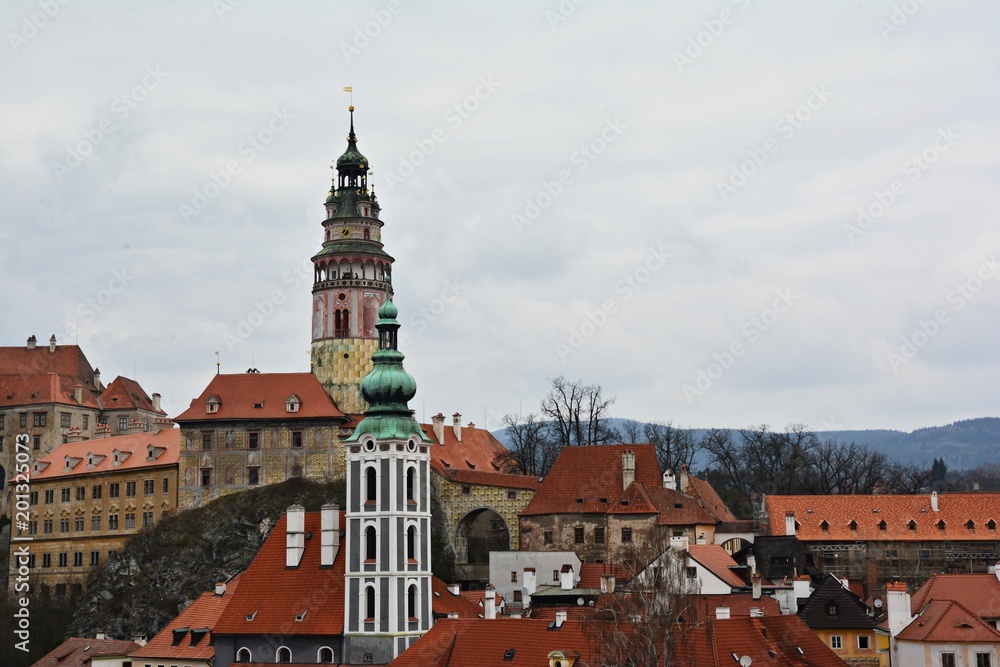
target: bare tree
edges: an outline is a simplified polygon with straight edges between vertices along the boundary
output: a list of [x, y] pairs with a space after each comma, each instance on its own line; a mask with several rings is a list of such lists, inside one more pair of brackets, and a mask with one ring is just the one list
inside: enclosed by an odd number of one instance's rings
[[567, 381], [563, 376], [551, 379], [551, 391], [541, 402], [541, 413], [551, 420], [550, 427], [560, 447], [587, 444], [604, 444], [613, 439], [616, 434], [606, 423], [609, 408], [616, 398], [604, 398], [601, 385], [584, 385], [581, 380]]
[[645, 441], [640, 439], [644, 433], [644, 425], [639, 421], [631, 419], [621, 420], [620, 440], [624, 444], [638, 444]]
[[677, 471], [683, 463], [690, 467], [698, 449], [698, 445], [691, 431], [674, 427], [672, 421], [665, 422], [653, 422], [645, 424], [644, 433], [646, 441], [654, 445], [661, 470], [669, 469]]
[[920, 493], [929, 487], [933, 476], [930, 468], [921, 469], [912, 464], [893, 463], [887, 464], [884, 485], [885, 492], [899, 494], [915, 494]]
[[502, 422], [506, 428], [512, 445], [507, 454], [495, 462], [505, 472], [543, 477], [546, 475], [558, 454], [559, 449], [548, 433], [548, 424], [540, 419], [538, 415], [530, 413], [523, 417], [511, 414], [505, 415]]
[[811, 471], [803, 481], [803, 492], [817, 494], [871, 494], [883, 487], [888, 458], [884, 453], [876, 451], [864, 445], [827, 440], [816, 447], [812, 454]]

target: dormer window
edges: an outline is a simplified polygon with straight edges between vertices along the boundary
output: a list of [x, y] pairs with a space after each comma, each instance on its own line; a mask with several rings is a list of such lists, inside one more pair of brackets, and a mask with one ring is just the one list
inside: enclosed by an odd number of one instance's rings
[[849, 527], [852, 531], [856, 531], [858, 527], [858, 524], [856, 520], [852, 520], [849, 525]]
[[914, 531], [916, 530], [917, 526], [916, 522], [914, 520], [910, 520], [908, 524], [908, 526], [909, 530]]
[[839, 608], [836, 602], [830, 601], [826, 608], [828, 616], [839, 616]]
[[830, 524], [825, 520], [823, 520], [820, 525], [821, 529], [826, 533], [829, 529]]
[[946, 525], [944, 521], [940, 519], [937, 523], [937, 528], [940, 530], [945, 530]]
[[295, 394], [291, 394], [286, 400], [286, 412], [291, 413], [297, 413], [301, 405], [301, 401]]
[[992, 519], [990, 519], [987, 523], [987, 528], [992, 531], [996, 529], [996, 522]]
[[214, 414], [218, 413], [219, 408], [221, 405], [221, 400], [213, 394], [206, 401], [206, 410], [207, 414]]
[[878, 526], [881, 531], [886, 531], [887, 527], [887, 523], [883, 520], [879, 522]]

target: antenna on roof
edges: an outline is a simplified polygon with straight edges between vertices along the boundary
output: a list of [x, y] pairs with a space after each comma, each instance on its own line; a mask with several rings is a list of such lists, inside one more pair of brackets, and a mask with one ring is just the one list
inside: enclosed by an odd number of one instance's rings
[[220, 352], [215, 350], [215, 354], [217, 358], [217, 375], [219, 375], [221, 371], [221, 361]]

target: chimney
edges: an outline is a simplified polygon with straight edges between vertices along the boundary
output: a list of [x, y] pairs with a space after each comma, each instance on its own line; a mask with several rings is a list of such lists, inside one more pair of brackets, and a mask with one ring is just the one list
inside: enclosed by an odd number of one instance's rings
[[321, 508], [321, 566], [332, 566], [339, 550], [339, 506], [336, 504], [324, 504]]
[[717, 620], [726, 620], [730, 619], [730, 607], [717, 607], [715, 611]]
[[94, 435], [95, 439], [102, 439], [110, 437], [111, 433], [111, 427], [107, 424], [98, 424], [94, 430]]
[[562, 566], [559, 579], [560, 583], [560, 590], [570, 590], [574, 588], [574, 574], [572, 566], [568, 564]]
[[[461, 414], [457, 412], [453, 414], [453, 429], [456, 439], [461, 443], [462, 437]], [[470, 421], [470, 428], [472, 425]]]
[[751, 576], [752, 588], [752, 595], [754, 600], [760, 600], [762, 593], [762, 586], [761, 577], [758, 573], [754, 572]]
[[555, 613], [555, 619], [554, 623], [556, 628], [560, 628], [566, 622], [567, 618], [567, 610], [557, 610]]
[[523, 569], [523, 589], [524, 605], [528, 604], [528, 598], [534, 594], [536, 590], [536, 575], [535, 568], [528, 567]]
[[136, 635], [132, 637], [132, 641], [140, 646], [145, 646], [147, 643], [147, 635]]
[[808, 598], [811, 593], [811, 581], [808, 575], [803, 575], [796, 578], [793, 583], [793, 593], [796, 598]]
[[100, 391], [101, 389], [101, 374], [99, 368], [95, 368], [94, 373], [94, 380], [95, 390]]
[[158, 433], [163, 430], [171, 430], [174, 426], [174, 422], [171, 418], [161, 417], [154, 420], [154, 433]]
[[663, 475], [663, 487], [667, 489], [676, 490], [677, 488], [676, 477], [672, 469], [668, 468]]
[[932, 491], [930, 496], [930, 500], [931, 506], [933, 512], [939, 512], [938, 503], [938, 495], [936, 491]]
[[757, 570], [756, 565], [756, 559], [753, 554], [749, 554], [746, 559], [746, 564], [751, 570], [751, 574], [756, 574]]
[[74, 398], [78, 405], [83, 405], [83, 386], [78, 384], [74, 386]]
[[80, 427], [72, 427], [67, 431], [66, 436], [66, 442], [69, 443], [82, 441], [84, 439]]
[[886, 588], [887, 621], [891, 637], [895, 638], [902, 630], [908, 626], [913, 619], [910, 612], [910, 597], [905, 583], [899, 582], [890, 582]]
[[686, 492], [688, 488], [690, 483], [689, 478], [689, 473], [687, 464], [683, 463], [680, 466], [680, 474], [679, 485], [678, 490], [682, 492]]
[[27, 349], [32, 350], [36, 348], [37, 340], [36, 335], [31, 335], [27, 340]]
[[484, 615], [486, 620], [491, 620], [496, 618], [496, 607], [495, 596], [496, 598], [495, 587], [491, 584], [487, 584], [484, 595], [484, 606], [485, 610]]
[[707, 543], [707, 539], [705, 533], [701, 532], [702, 533], [699, 533], [696, 539], [696, 544], [699, 545], [706, 545]]
[[50, 339], [49, 342], [49, 349], [50, 353], [54, 353], [56, 349], [56, 345], [57, 341], [55, 335], [53, 334]]
[[616, 583], [616, 578], [611, 575], [602, 575], [600, 582], [600, 589], [602, 593], [611, 594], [615, 593]]
[[305, 510], [303, 506], [296, 504], [289, 507], [286, 512], [286, 568], [293, 568], [298, 567], [305, 549], [304, 518]]
[[456, 597], [460, 595], [460, 584], [451, 583], [453, 584], [448, 584], [447, 589], [452, 595]]
[[445, 418], [443, 414], [439, 412], [438, 414], [432, 417], [432, 423], [433, 431], [437, 440], [440, 445], [444, 445], [444, 422]]
[[[106, 637], [105, 633], [101, 630], [96, 631], [95, 639], [101, 640], [104, 640]], [[34, 336], [31, 337], [34, 338]]]
[[994, 573], [998, 580], [1000, 580], [1000, 562], [998, 562], [994, 567]]
[[161, 395], [154, 392], [151, 397], [153, 409], [158, 412], [161, 411]]
[[792, 535], [792, 536], [796, 534], [795, 525], [796, 521], [795, 520], [794, 513], [788, 512], [785, 517], [785, 535]]
[[634, 452], [630, 450], [625, 450], [622, 454], [622, 486], [623, 490], [628, 488], [631, 485], [635, 478], [635, 459]]
[[227, 587], [225, 582], [217, 582], [215, 586], [215, 596], [220, 597], [224, 595]]

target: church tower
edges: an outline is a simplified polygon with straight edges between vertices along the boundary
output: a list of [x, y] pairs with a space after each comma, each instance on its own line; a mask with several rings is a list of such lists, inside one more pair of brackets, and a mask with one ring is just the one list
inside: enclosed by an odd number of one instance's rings
[[374, 192], [368, 185], [369, 162], [358, 150], [351, 105], [351, 119], [347, 150], [336, 161], [336, 176], [325, 204], [326, 218], [323, 223], [324, 237], [322, 250], [313, 257], [314, 273], [312, 312], [312, 371], [343, 413], [360, 414], [367, 408], [360, 393], [360, 383], [372, 367], [371, 359], [378, 345], [375, 327], [378, 311], [387, 294], [391, 297], [390, 275], [393, 258], [384, 251], [381, 236], [383, 222], [379, 219], [380, 207]]
[[409, 410], [408, 403], [416, 394], [416, 381], [402, 368], [403, 354], [398, 351], [398, 311], [389, 299], [378, 309], [378, 349], [372, 356], [372, 370], [361, 383], [361, 391], [370, 408], [346, 442], [347, 472], [344, 657], [345, 664], [388, 664], [432, 627], [430, 472], [429, 440]]

